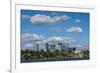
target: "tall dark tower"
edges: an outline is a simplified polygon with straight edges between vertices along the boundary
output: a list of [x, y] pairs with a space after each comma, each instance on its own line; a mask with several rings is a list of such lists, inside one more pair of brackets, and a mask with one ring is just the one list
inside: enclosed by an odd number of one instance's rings
[[64, 50], [65, 52], [66, 50], [66, 46], [64, 42], [62, 45], [62, 47]]
[[49, 45], [50, 44], [46, 43], [46, 51], [50, 50], [49, 49]]
[[62, 43], [59, 42], [58, 44], [60, 47], [62, 53], [63, 55], [63, 50]]
[[37, 55], [39, 55], [39, 44], [36, 44], [37, 48]]
[[69, 43], [66, 43], [66, 51], [68, 52], [70, 48], [69, 47]]
[[61, 50], [62, 48], [62, 43], [58, 43], [58, 44], [60, 47]]

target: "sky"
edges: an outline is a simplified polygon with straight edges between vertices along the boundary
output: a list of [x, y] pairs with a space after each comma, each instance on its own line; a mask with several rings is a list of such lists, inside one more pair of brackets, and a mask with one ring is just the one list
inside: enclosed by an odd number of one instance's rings
[[65, 38], [72, 41], [73, 40], [75, 40], [75, 42], [71, 44], [73, 45], [82, 46], [86, 46], [83, 48], [87, 48], [89, 45], [89, 13], [75, 12], [68, 12], [56, 11], [58, 12], [54, 11], [44, 11], [28, 10], [21, 10], [21, 15], [20, 13], [21, 19], [21, 23], [20, 21], [21, 27], [21, 34], [22, 38], [21, 41], [22, 45], [20, 45], [24, 48], [28, 46], [32, 46], [32, 40], [40, 40], [57, 39], [55, 40], [60, 39], [65, 39]]

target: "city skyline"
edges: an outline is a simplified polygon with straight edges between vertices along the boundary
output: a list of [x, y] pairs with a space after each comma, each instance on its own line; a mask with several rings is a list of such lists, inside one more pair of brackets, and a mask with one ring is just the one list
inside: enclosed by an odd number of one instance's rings
[[[58, 12], [54, 11], [44, 11], [28, 10], [21, 10], [21, 49], [23, 48], [27, 48], [29, 45], [29, 47], [33, 47], [33, 45], [32, 40], [36, 41], [37, 40], [42, 40], [42, 43], [47, 41], [50, 40], [60, 40], [65, 39], [71, 42], [74, 42], [69, 44], [71, 44], [71, 46], [82, 46], [84, 50], [85, 49], [89, 49], [89, 13], [75, 12], [64, 12], [56, 11]], [[86, 47], [83, 47], [84, 46]]]

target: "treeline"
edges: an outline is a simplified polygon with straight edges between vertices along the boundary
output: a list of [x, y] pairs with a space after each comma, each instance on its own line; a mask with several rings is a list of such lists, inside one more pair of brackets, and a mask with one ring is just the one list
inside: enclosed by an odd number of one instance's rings
[[50, 51], [49, 49], [46, 51], [42, 49], [37, 51], [35, 50], [30, 50], [26, 49], [28, 50], [21, 50], [21, 61], [35, 60], [44, 59], [56, 59], [69, 58], [89, 58], [89, 50], [83, 50], [79, 53], [75, 54], [77, 53], [72, 52], [68, 52], [63, 50], [64, 49], [60, 50], [56, 49], [57, 50]]

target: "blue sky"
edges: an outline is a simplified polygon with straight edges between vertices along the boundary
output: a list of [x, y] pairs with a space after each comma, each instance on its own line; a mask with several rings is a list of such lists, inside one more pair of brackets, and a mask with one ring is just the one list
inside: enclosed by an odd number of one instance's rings
[[35, 34], [40, 35], [46, 37], [46, 38], [55, 36], [58, 37], [56, 36], [63, 37], [69, 37], [74, 39], [78, 39], [79, 41], [76, 42], [80, 42], [82, 46], [83, 45], [84, 46], [88, 46], [89, 42], [89, 13], [71, 12], [62, 12], [58, 11], [60, 12], [52, 11], [44, 11], [28, 10], [21, 10], [21, 33], [22, 35], [27, 33], [31, 34]]

